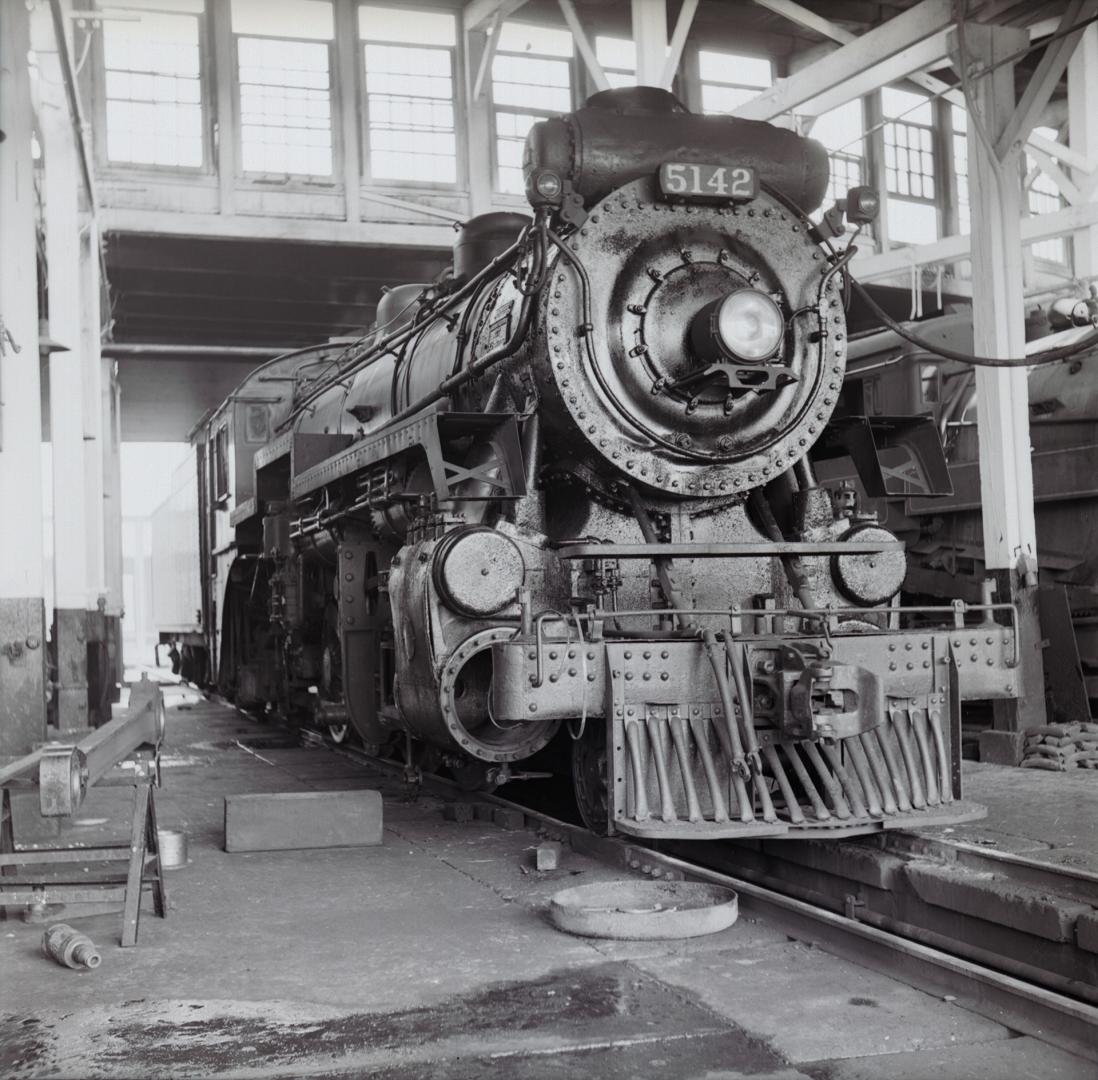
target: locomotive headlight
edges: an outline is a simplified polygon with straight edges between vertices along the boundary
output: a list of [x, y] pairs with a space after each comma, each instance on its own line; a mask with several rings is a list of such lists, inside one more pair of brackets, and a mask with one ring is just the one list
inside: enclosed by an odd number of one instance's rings
[[781, 343], [784, 331], [784, 319], [778, 305], [766, 294], [752, 288], [742, 288], [731, 293], [718, 305], [713, 313], [711, 327], [721, 347], [736, 358], [751, 362], [763, 361], [774, 355]]

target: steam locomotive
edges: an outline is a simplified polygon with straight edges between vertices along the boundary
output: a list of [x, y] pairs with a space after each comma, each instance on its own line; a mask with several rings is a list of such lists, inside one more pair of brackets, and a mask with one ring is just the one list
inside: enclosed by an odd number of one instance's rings
[[[840, 836], [974, 819], [984, 810], [960, 798], [960, 701], [1010, 696], [1018, 645], [1009, 605], [959, 603], [908, 609], [897, 603], [906, 568], [905, 546], [848, 492], [819, 485], [806, 455], [826, 432], [843, 386], [847, 347], [842, 254], [808, 218], [826, 191], [829, 164], [822, 145], [767, 124], [690, 113], [664, 90], [633, 88], [600, 92], [574, 113], [535, 124], [526, 144], [524, 171], [532, 216], [494, 213], [468, 221], [455, 241], [452, 271], [433, 283], [396, 286], [380, 300], [375, 329], [358, 343], [331, 343], [281, 357], [260, 368], [206, 420], [197, 437], [207, 659], [213, 681], [241, 705], [302, 717], [338, 736], [352, 727], [370, 750], [449, 772], [470, 787], [492, 787], [517, 777], [547, 745], [570, 745], [572, 780], [582, 815], [593, 828], [646, 837]], [[872, 207], [853, 193], [846, 212], [871, 217]]]

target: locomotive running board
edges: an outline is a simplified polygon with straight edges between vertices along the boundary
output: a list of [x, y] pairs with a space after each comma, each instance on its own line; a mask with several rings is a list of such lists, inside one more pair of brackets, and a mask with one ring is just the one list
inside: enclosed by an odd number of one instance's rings
[[[433, 488], [439, 501], [469, 497], [454, 489], [464, 482], [474, 480], [488, 484], [493, 488], [490, 498], [520, 498], [527, 493], [517, 415], [513, 413], [469, 413], [430, 411], [410, 418], [357, 441], [325, 461], [294, 475], [291, 486], [292, 497], [299, 498], [337, 480], [411, 451], [424, 455], [430, 470]], [[471, 467], [462, 462], [449, 460], [450, 444], [467, 436], [475, 436], [491, 447], [493, 454], [491, 459]]]

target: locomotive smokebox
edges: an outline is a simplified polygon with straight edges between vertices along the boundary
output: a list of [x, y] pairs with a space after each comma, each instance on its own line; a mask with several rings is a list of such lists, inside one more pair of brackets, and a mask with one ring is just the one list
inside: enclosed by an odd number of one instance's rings
[[665, 162], [731, 162], [756, 169], [761, 183], [769, 186], [808, 214], [819, 206], [825, 194], [829, 172], [827, 152], [820, 143], [764, 122], [721, 116], [691, 114], [669, 91], [651, 87], [627, 87], [595, 93], [576, 113], [535, 123], [526, 141], [524, 168], [528, 197], [537, 206], [552, 190], [538, 180], [545, 175], [555, 175], [569, 184], [588, 206], [630, 181], [655, 174]]

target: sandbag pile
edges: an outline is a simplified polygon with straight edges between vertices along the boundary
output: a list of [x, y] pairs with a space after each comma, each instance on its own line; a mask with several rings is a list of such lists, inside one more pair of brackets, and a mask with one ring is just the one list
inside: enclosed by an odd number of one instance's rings
[[1098, 723], [1075, 723], [1071, 724], [1049, 724], [1026, 729], [1025, 736], [1024, 755], [1020, 767], [1059, 771], [1075, 768], [1098, 769]]

